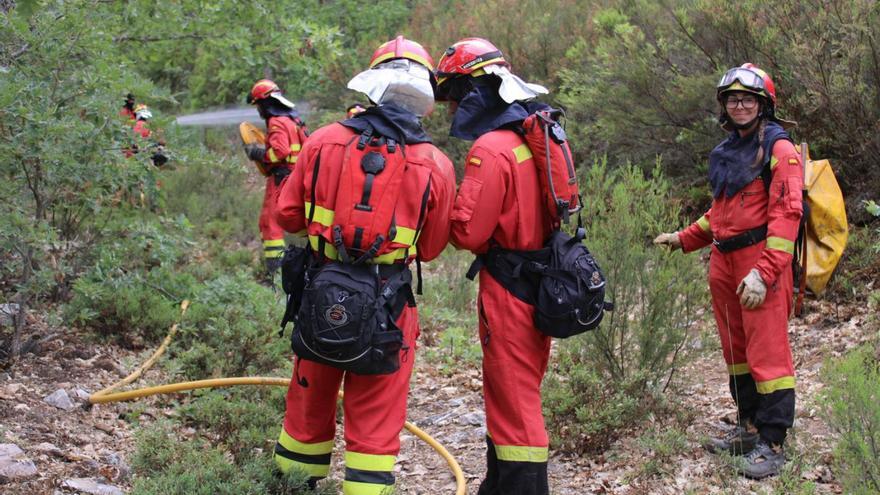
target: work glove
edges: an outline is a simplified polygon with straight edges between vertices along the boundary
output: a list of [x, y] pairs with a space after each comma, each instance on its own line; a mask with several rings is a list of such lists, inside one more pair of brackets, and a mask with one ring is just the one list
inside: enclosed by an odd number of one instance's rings
[[656, 237], [653, 241], [654, 244], [660, 246], [665, 246], [672, 250], [681, 249], [682, 247], [678, 231], [673, 233], [662, 233]]
[[264, 162], [264, 158], [266, 153], [266, 149], [265, 146], [258, 144], [249, 144], [244, 146], [244, 149], [246, 154], [250, 160], [260, 163]]
[[744, 279], [742, 280], [737, 288], [736, 292], [740, 297], [740, 301], [743, 307], [747, 309], [754, 309], [758, 307], [763, 303], [766, 296], [767, 286], [756, 269], [752, 269]]

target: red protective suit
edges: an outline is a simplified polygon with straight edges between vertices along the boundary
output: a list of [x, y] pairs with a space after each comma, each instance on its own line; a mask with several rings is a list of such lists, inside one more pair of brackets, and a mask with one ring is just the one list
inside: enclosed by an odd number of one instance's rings
[[[134, 124], [132, 128], [134, 134], [140, 138], [145, 139], [150, 138], [151, 132], [147, 126], [147, 122], [144, 120], [137, 120]], [[130, 158], [136, 153], [138, 152], [138, 146], [135, 142], [132, 148], [124, 148], [123, 153], [126, 158]]]
[[277, 117], [272, 116], [267, 121], [266, 152], [264, 162], [271, 174], [266, 178], [264, 198], [259, 220], [259, 224], [267, 266], [271, 272], [278, 267], [284, 248], [284, 231], [277, 221], [276, 203], [283, 179], [293, 170], [302, 146], [300, 128], [294, 120], [286, 116]]
[[[397, 322], [404, 335], [404, 347], [401, 351], [400, 370], [388, 375], [358, 375], [310, 361], [296, 359], [297, 369], [288, 391], [284, 426], [276, 447], [275, 460], [283, 472], [295, 467], [305, 470], [315, 479], [327, 476], [335, 431], [336, 398], [340, 385], [344, 382], [345, 479], [342, 490], [348, 495], [371, 495], [381, 493], [394, 483], [393, 468], [399, 449], [399, 435], [405, 420], [407, 395], [419, 328], [416, 307], [406, 307]], [[307, 230], [312, 246], [318, 246], [318, 237], [333, 224], [334, 204], [346, 149], [357, 134], [352, 130], [339, 124], [332, 124], [314, 132], [302, 150], [300, 165], [283, 185], [278, 202], [278, 222], [289, 233]], [[454, 194], [455, 178], [452, 165], [446, 156], [430, 143], [406, 144], [406, 155], [409, 166], [427, 167], [431, 172], [431, 186], [423, 227], [417, 239], [412, 239], [422, 260], [431, 260], [441, 253], [448, 241], [450, 216]], [[414, 254], [415, 249], [396, 247], [385, 244], [374, 260], [386, 264], [408, 261], [404, 253]], [[316, 159], [320, 153], [320, 167], [316, 189], [313, 221], [307, 226], [308, 213], [312, 208], [311, 186]], [[398, 234], [418, 222], [418, 218], [409, 218], [405, 212], [397, 212], [396, 222]], [[408, 242], [397, 235], [395, 244]]]
[[[710, 245], [714, 239], [725, 240], [767, 223], [767, 237], [765, 241], [725, 254], [713, 246], [710, 259], [709, 280], [714, 312], [725, 358], [731, 378], [731, 391], [744, 419], [752, 419], [766, 441], [781, 444], [786, 430], [792, 426], [794, 411], [794, 371], [787, 333], [793, 288], [791, 263], [802, 209], [803, 169], [799, 155], [790, 140], [779, 140], [774, 144], [770, 163], [772, 178], [768, 192], [760, 176], [730, 198], [723, 194], [713, 200], [710, 211], [679, 234], [683, 251], [688, 252]], [[757, 270], [767, 286], [767, 295], [762, 305], [752, 310], [743, 308], [736, 293], [737, 287], [753, 267]]]
[[[483, 382], [488, 434], [488, 472], [479, 494], [547, 494], [548, 438], [543, 420], [540, 387], [548, 362], [551, 339], [533, 326], [533, 306], [518, 299], [504, 288], [483, 268], [480, 272], [478, 304], [480, 337], [483, 354]], [[492, 242], [505, 249], [532, 250], [541, 248], [551, 232], [551, 225], [544, 210], [537, 172], [531, 151], [520, 136], [510, 130], [496, 130], [483, 135], [475, 142], [466, 159], [465, 175], [456, 198], [452, 218], [451, 241], [456, 247], [483, 254]]]

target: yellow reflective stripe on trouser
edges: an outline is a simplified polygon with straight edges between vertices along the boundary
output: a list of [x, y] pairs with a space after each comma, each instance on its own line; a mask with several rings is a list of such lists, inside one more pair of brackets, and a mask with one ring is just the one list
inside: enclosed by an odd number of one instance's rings
[[775, 379], [762, 382], [756, 382], [757, 391], [761, 394], [769, 394], [778, 390], [791, 389], [795, 389], [795, 378], [792, 376], [785, 376]]
[[729, 375], [742, 375], [750, 373], [750, 369], [748, 363], [738, 363], [732, 364], [727, 366]]
[[345, 479], [343, 483], [343, 495], [379, 495], [390, 493], [395, 482], [393, 472], [396, 457], [392, 455], [373, 455], [347, 451], [345, 455]]
[[316, 222], [327, 227], [331, 227], [335, 216], [335, 211], [327, 209], [319, 205], [316, 206], [314, 216], [311, 213], [312, 205], [309, 201], [304, 203], [305, 211], [305, 215], [306, 219], [312, 218], [312, 221]]
[[518, 163], [521, 163], [528, 159], [533, 157], [532, 153], [527, 144], [523, 144], [518, 146], [512, 150]]
[[297, 469], [303, 471], [312, 477], [325, 477], [329, 474], [330, 457], [333, 446], [333, 440], [311, 444], [298, 441], [290, 436], [282, 428], [275, 450], [274, 459], [280, 470], [286, 473], [293, 469]]
[[711, 228], [710, 223], [708, 218], [705, 215], [701, 217], [696, 221], [697, 224], [704, 232], [711, 233]]
[[505, 446], [496, 444], [495, 447], [496, 454], [498, 459], [504, 461], [527, 462], [548, 462], [549, 452], [548, 447], [516, 446]]
[[790, 240], [784, 238], [778, 237], [767, 237], [766, 248], [785, 252], [789, 254], [794, 254], [794, 242]]
[[269, 258], [279, 258], [283, 256], [284, 244], [284, 239], [274, 239], [272, 240], [263, 240], [264, 253], [264, 257]]

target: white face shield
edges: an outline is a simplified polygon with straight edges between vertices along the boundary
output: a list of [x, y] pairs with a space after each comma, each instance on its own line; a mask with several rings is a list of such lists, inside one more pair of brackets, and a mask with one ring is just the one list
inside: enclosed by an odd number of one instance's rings
[[135, 115], [137, 119], [142, 119], [146, 120], [152, 118], [152, 114], [150, 110], [148, 109], [141, 109], [136, 112]]
[[407, 110], [420, 117], [430, 112], [434, 104], [434, 94], [430, 79], [430, 71], [420, 64], [404, 59], [397, 59], [377, 65], [372, 69], [361, 72], [349, 81], [347, 88], [363, 93], [368, 96], [370, 100], [378, 104], [392, 103]]
[[291, 109], [295, 108], [295, 104], [289, 100], [284, 97], [280, 92], [274, 92], [269, 95], [269, 97], [274, 99], [279, 102], [283, 105]]
[[482, 68], [486, 73], [498, 76], [501, 80], [501, 84], [499, 90], [499, 95], [506, 103], [512, 103], [515, 101], [527, 101], [536, 97], [541, 94], [547, 94], [550, 92], [544, 87], [537, 84], [528, 83], [510, 72], [508, 68], [501, 65], [487, 65]]

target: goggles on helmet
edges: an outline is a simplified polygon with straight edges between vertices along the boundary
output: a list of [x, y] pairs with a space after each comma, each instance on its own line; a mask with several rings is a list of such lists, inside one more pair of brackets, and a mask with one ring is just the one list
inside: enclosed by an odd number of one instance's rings
[[761, 92], [765, 90], [765, 86], [763, 78], [756, 72], [746, 68], [738, 67], [729, 70], [723, 75], [717, 86], [719, 91], [726, 89], [738, 81], [741, 85], [750, 90]]

